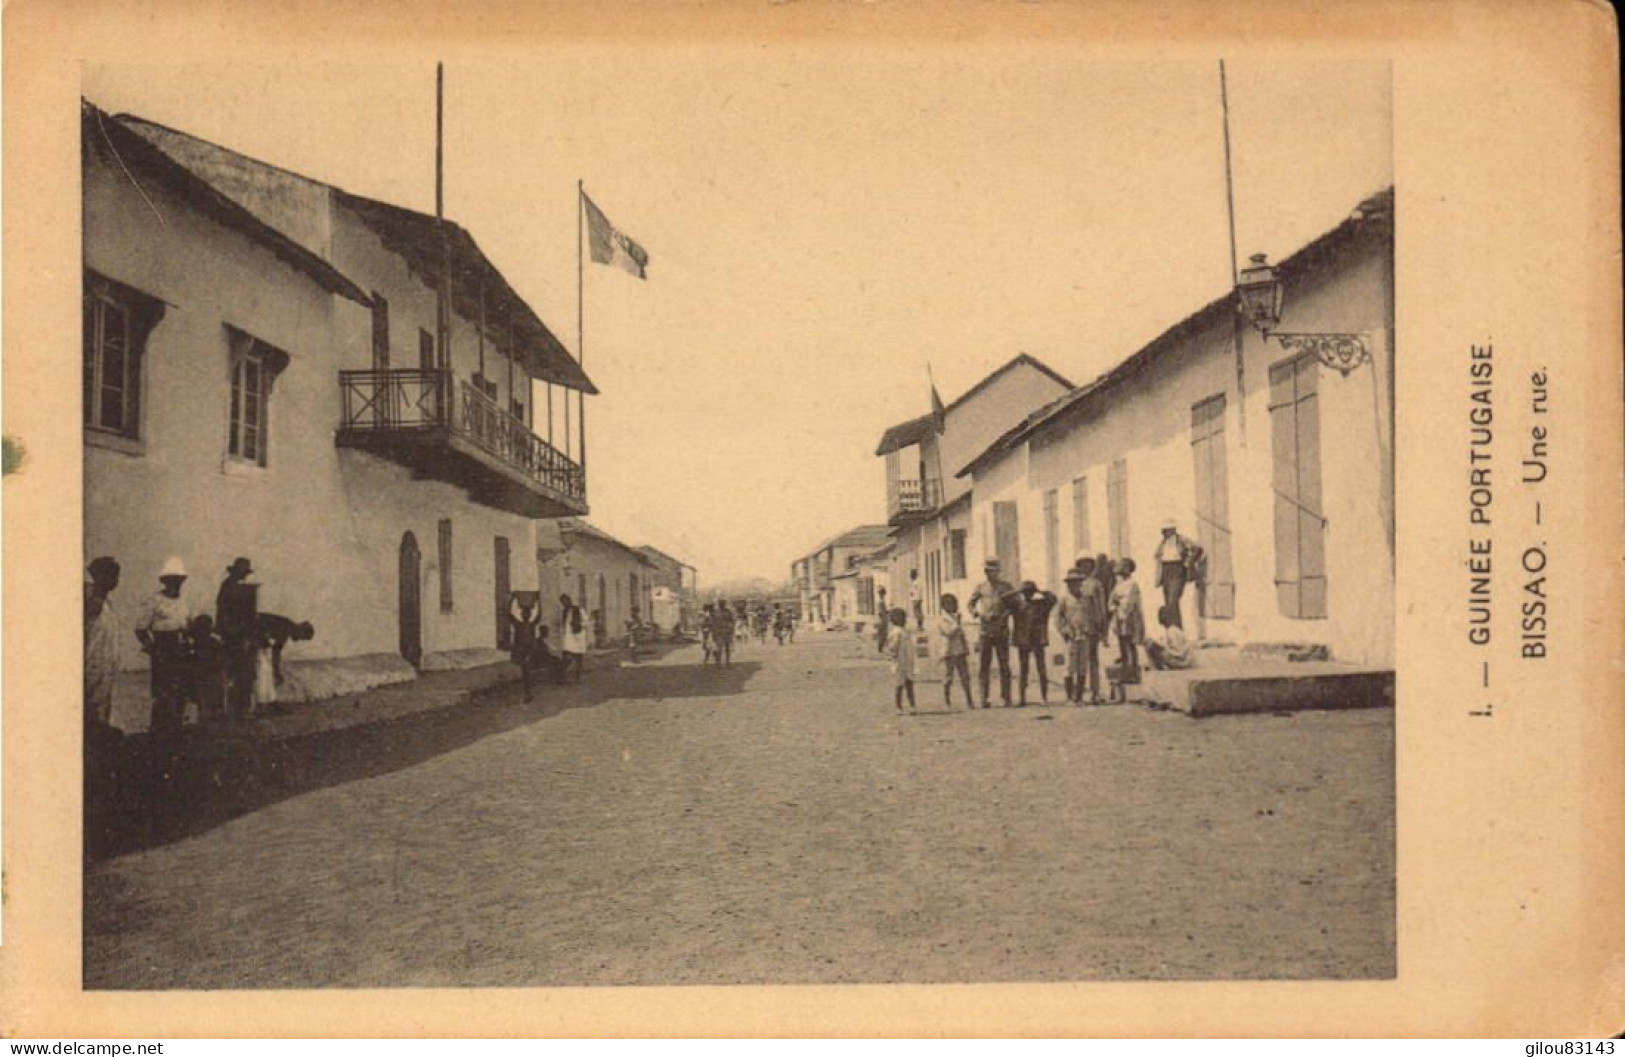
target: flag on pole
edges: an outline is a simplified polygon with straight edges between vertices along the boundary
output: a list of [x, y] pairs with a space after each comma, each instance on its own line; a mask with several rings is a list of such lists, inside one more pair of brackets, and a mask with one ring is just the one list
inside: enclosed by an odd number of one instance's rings
[[934, 378], [928, 364], [928, 378], [930, 382], [930, 391], [933, 421], [936, 432], [940, 434], [945, 431], [946, 410], [934, 382]]
[[634, 241], [616, 228], [590, 198], [583, 191], [582, 198], [587, 220], [589, 252], [592, 262], [617, 266], [640, 279], [646, 279], [646, 269], [649, 258], [645, 250]]

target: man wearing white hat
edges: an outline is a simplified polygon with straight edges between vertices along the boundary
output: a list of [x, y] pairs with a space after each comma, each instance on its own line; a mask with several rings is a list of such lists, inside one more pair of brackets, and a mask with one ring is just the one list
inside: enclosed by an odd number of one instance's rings
[[1156, 585], [1161, 588], [1173, 627], [1182, 627], [1180, 603], [1187, 582], [1193, 579], [1196, 565], [1202, 552], [1198, 545], [1178, 533], [1176, 521], [1168, 519], [1161, 526], [1162, 537], [1157, 546], [1155, 555]]
[[135, 625], [135, 633], [151, 660], [151, 684], [152, 700], [149, 732], [161, 738], [178, 732], [182, 726], [187, 686], [186, 645], [185, 636], [193, 616], [190, 605], [181, 592], [188, 575], [180, 557], [170, 557], [159, 572], [160, 590], [150, 598]]

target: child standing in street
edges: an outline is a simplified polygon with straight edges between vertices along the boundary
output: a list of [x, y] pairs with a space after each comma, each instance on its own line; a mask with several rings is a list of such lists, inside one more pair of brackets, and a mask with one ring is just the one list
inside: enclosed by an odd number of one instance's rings
[[943, 641], [944, 691], [945, 707], [951, 708], [951, 689], [956, 673], [960, 679], [967, 707], [974, 710], [975, 706], [971, 691], [968, 659], [969, 649], [957, 598], [953, 593], [941, 595], [938, 631]]
[[890, 631], [887, 638], [887, 652], [892, 659], [895, 676], [895, 708], [900, 715], [904, 709], [902, 703], [906, 692], [910, 712], [917, 710], [914, 689], [914, 677], [916, 669], [916, 643], [907, 628], [907, 615], [902, 608], [893, 608], [889, 614]]
[[700, 621], [700, 629], [703, 654], [703, 664], [708, 665], [712, 662], [714, 650], [712, 634], [712, 627], [714, 619], [714, 606], [710, 603], [705, 603], [702, 608], [702, 615]]
[[1083, 558], [1065, 576], [1067, 595], [1060, 601], [1059, 622], [1062, 636], [1068, 647], [1067, 693], [1069, 701], [1081, 705], [1087, 688], [1092, 704], [1101, 704], [1099, 658], [1099, 644], [1105, 633], [1107, 624], [1105, 600], [1095, 570], [1095, 559]]
[[1112, 630], [1117, 636], [1120, 650], [1119, 663], [1113, 685], [1114, 699], [1121, 701], [1127, 700], [1126, 685], [1139, 683], [1139, 667], [1138, 644], [1145, 639], [1145, 626], [1139, 588], [1133, 577], [1136, 566], [1131, 558], [1123, 558], [1117, 564], [1116, 575], [1117, 581], [1111, 592], [1109, 606]]

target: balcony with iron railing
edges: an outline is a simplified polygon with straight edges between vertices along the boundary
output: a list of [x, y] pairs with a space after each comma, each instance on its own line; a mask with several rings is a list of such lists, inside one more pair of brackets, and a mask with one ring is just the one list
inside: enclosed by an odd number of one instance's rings
[[531, 431], [525, 422], [506, 411], [469, 382], [438, 369], [370, 369], [339, 372], [342, 408], [337, 440], [339, 447], [363, 449], [411, 468], [418, 476], [451, 482], [464, 487], [476, 502], [528, 517], [578, 516], [587, 513], [584, 468]]
[[941, 505], [942, 493], [941, 482], [931, 478], [919, 479], [889, 478], [888, 483], [888, 517], [891, 524], [896, 525], [924, 519], [932, 515]]

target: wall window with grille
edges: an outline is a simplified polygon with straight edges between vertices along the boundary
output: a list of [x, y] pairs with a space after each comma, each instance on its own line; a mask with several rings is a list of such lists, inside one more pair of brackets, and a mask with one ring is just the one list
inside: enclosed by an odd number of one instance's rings
[[1197, 541], [1206, 555], [1206, 580], [1198, 586], [1197, 595], [1201, 616], [1218, 619], [1229, 619], [1235, 617], [1235, 590], [1233, 570], [1225, 440], [1226, 396], [1219, 394], [1192, 407], [1191, 439], [1195, 474], [1195, 508]]
[[1322, 511], [1319, 445], [1318, 360], [1310, 355], [1276, 364], [1269, 371], [1277, 598], [1281, 614], [1292, 618], [1317, 619], [1327, 617], [1327, 579], [1325, 561], [1326, 520]]
[[1128, 504], [1128, 473], [1125, 459], [1117, 459], [1108, 466], [1107, 493], [1110, 556], [1115, 559], [1131, 557], [1131, 546]]
[[230, 354], [230, 371], [227, 456], [234, 462], [261, 467], [268, 465], [271, 424], [270, 408], [274, 380], [290, 359], [286, 353], [244, 332], [228, 326]]
[[439, 608], [442, 613], [453, 613], [453, 534], [451, 519], [440, 519], [438, 526]]
[[83, 424], [92, 435], [136, 441], [141, 439], [142, 391], [146, 338], [164, 314], [164, 302], [87, 269], [84, 276], [83, 303]]

